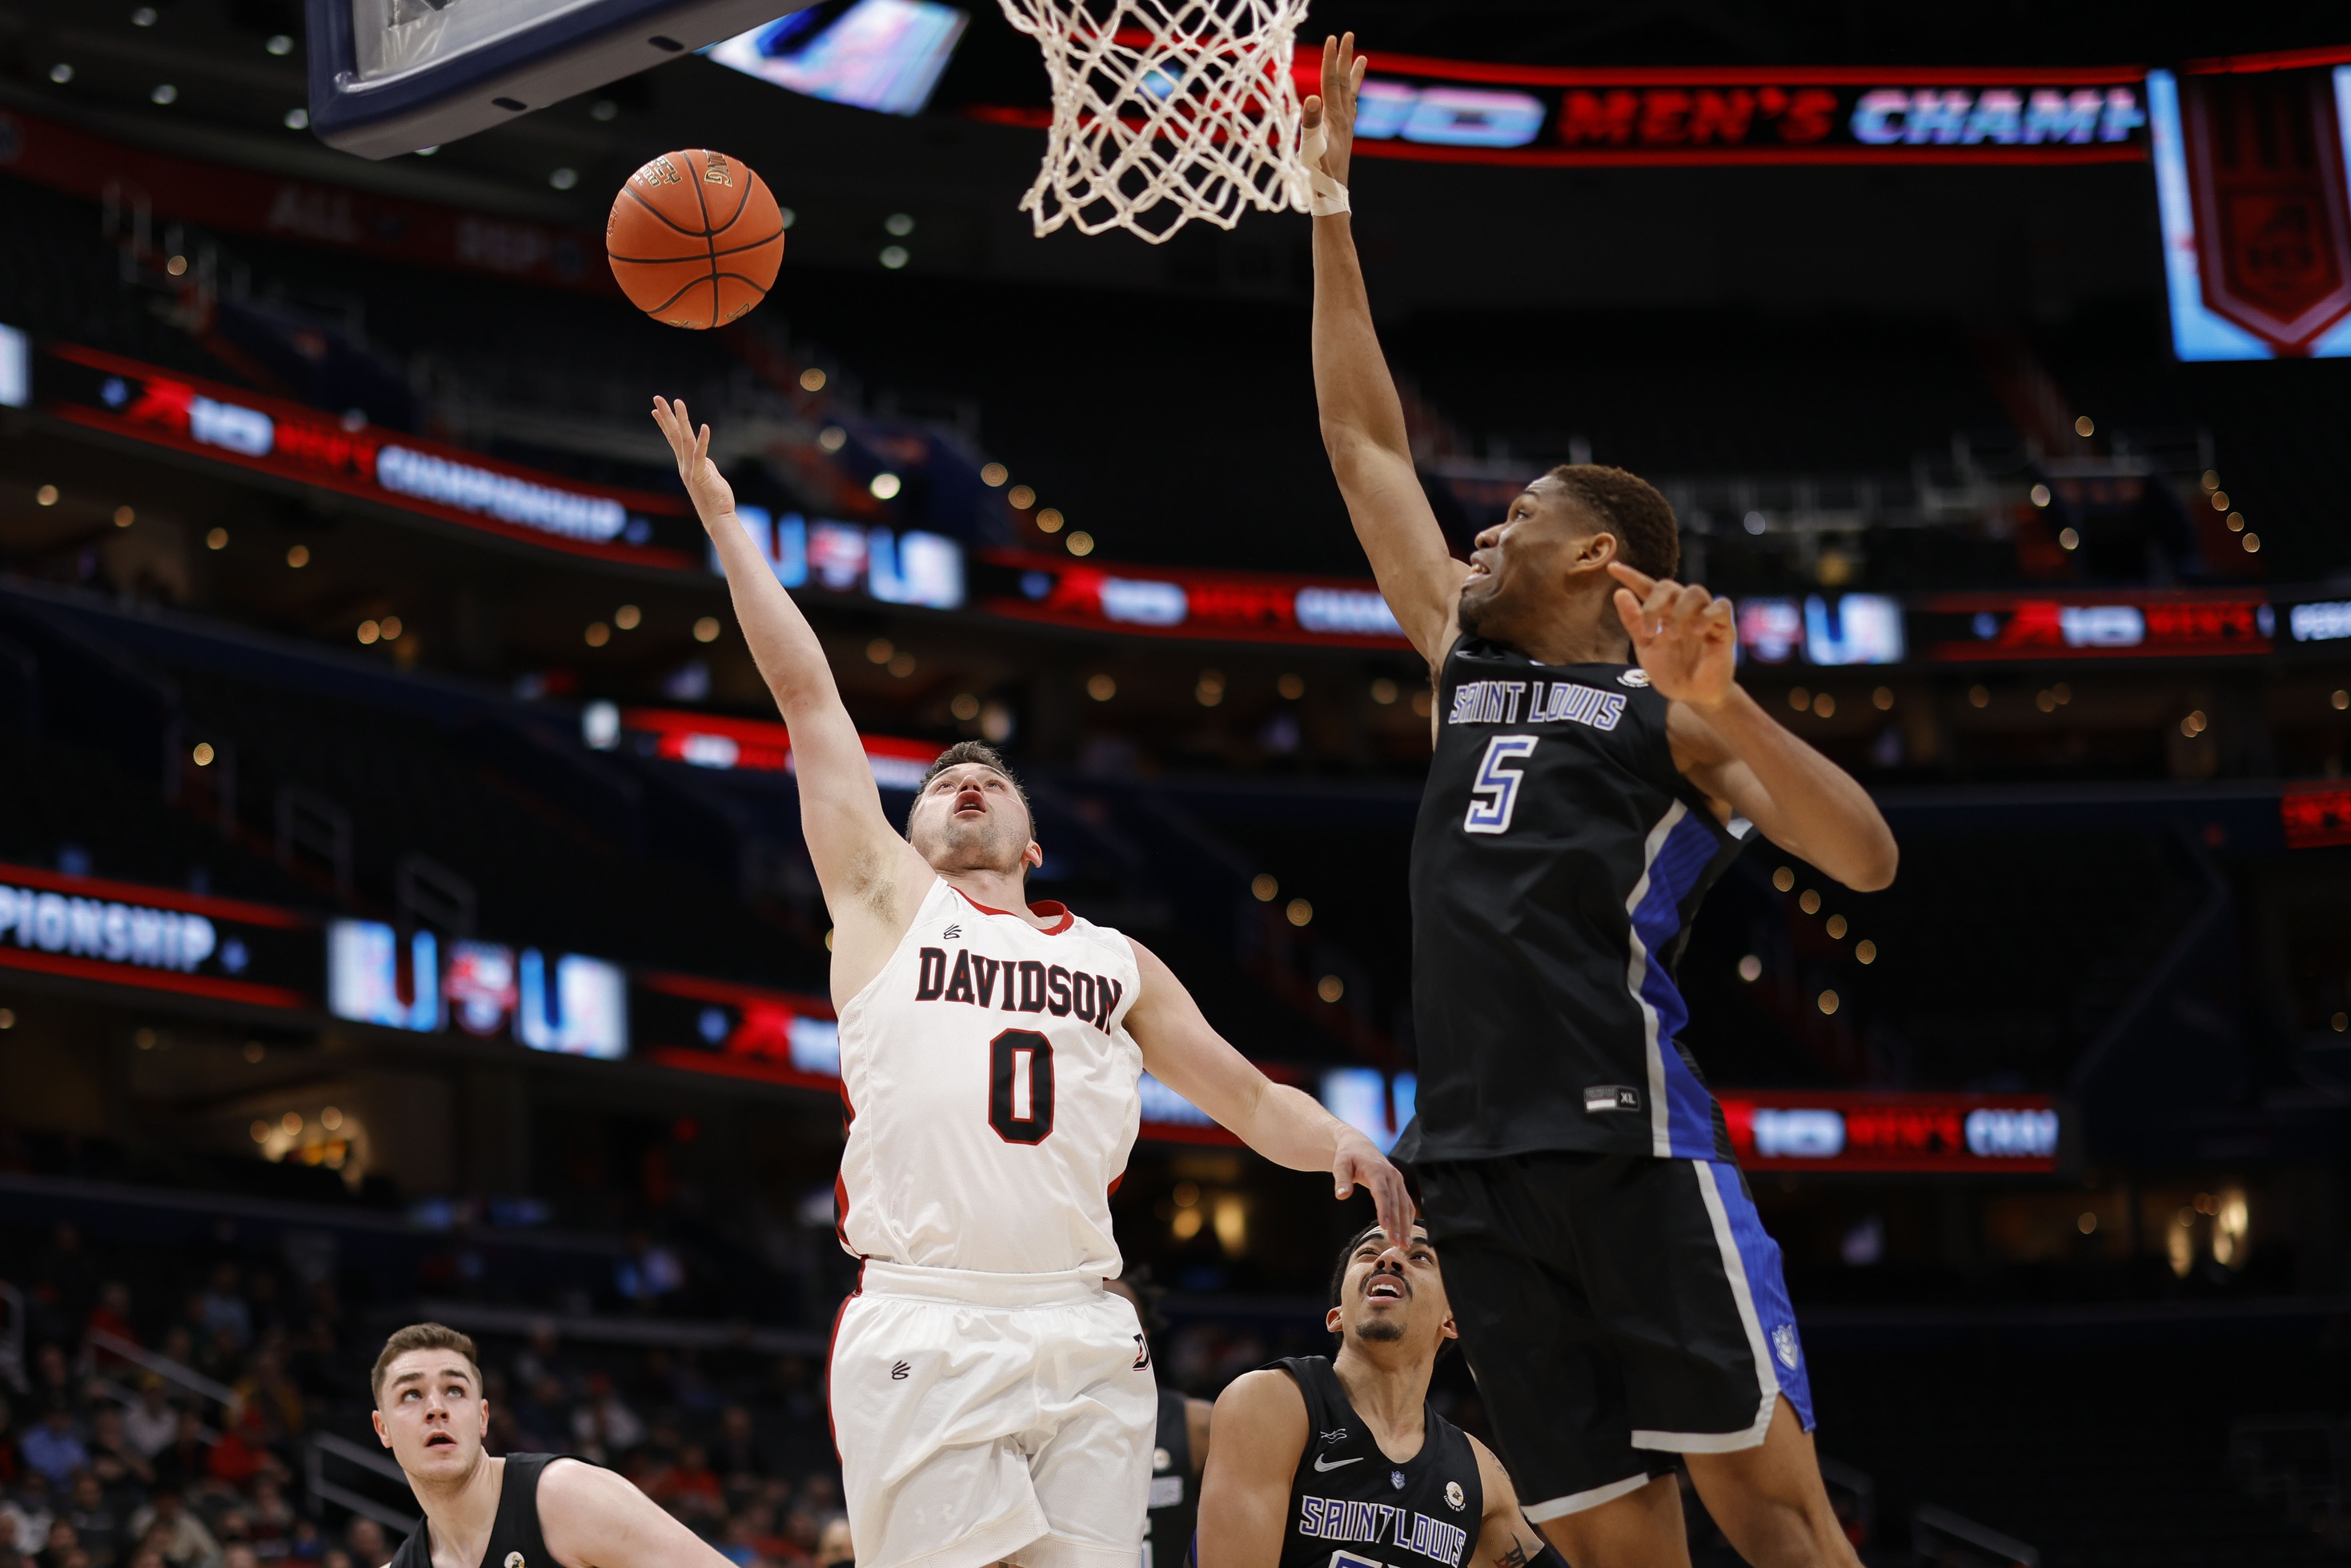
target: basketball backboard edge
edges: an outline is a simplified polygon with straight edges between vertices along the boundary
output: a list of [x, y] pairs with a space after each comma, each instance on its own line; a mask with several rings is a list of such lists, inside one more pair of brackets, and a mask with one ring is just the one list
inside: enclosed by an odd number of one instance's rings
[[475, 47], [367, 83], [360, 80], [354, 34], [353, 0], [307, 0], [310, 129], [328, 144], [370, 159], [383, 159], [455, 141], [801, 9], [813, 0], [591, 0]]

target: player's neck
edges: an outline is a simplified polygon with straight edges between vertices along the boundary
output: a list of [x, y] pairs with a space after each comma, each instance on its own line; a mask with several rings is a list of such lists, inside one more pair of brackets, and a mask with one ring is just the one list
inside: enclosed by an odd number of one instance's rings
[[1433, 1362], [1398, 1344], [1375, 1351], [1350, 1340], [1332, 1361], [1333, 1370], [1358, 1415], [1364, 1419], [1383, 1451], [1396, 1458], [1410, 1458], [1425, 1437], [1425, 1406]]
[[431, 1526], [436, 1568], [444, 1552], [468, 1565], [477, 1563], [495, 1523], [502, 1489], [503, 1459], [484, 1455], [464, 1479], [444, 1481], [409, 1478], [413, 1490]]
[[1024, 876], [983, 869], [959, 869], [940, 870], [939, 877], [982, 908], [1013, 914], [1034, 925], [1040, 923], [1029, 914]]
[[1611, 600], [1604, 598], [1596, 601], [1573, 600], [1561, 606], [1557, 612], [1522, 629], [1518, 634], [1502, 640], [1534, 662], [1548, 665], [1629, 663], [1632, 646]]

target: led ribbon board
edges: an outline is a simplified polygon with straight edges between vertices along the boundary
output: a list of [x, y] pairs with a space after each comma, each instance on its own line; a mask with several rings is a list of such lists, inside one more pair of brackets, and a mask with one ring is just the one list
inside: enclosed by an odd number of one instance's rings
[[115, 355], [70, 345], [49, 345], [41, 359], [37, 406], [75, 425], [308, 486], [316, 486], [515, 542], [657, 568], [691, 570], [698, 562], [689, 554], [652, 543], [655, 517], [683, 516], [684, 503], [673, 497], [598, 486], [538, 472], [400, 432], [335, 417], [313, 407], [172, 372]]
[[0, 967], [275, 1009], [308, 1010], [318, 1004], [319, 961], [316, 926], [302, 916], [269, 906], [92, 877], [72, 876], [32, 867], [0, 864]]
[[1742, 1167], [1868, 1172], [2046, 1173], [2056, 1169], [2061, 1129], [2059, 1113], [2047, 1096], [1731, 1091], [1718, 1094], [1735, 1155]]

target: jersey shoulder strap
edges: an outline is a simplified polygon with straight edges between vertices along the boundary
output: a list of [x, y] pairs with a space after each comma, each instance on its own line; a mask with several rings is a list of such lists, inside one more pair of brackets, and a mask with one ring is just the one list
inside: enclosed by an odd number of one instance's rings
[[538, 1500], [538, 1484], [549, 1463], [567, 1456], [541, 1453], [507, 1455], [498, 1510], [492, 1534], [494, 1562], [486, 1562], [480, 1568], [558, 1568], [545, 1544]]

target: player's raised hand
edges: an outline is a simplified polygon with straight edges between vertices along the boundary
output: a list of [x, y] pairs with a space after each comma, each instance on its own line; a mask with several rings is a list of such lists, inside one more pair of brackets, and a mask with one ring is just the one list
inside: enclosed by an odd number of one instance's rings
[[1400, 1242], [1407, 1238], [1415, 1209], [1402, 1174], [1360, 1133], [1346, 1127], [1339, 1139], [1332, 1165], [1335, 1196], [1343, 1200], [1352, 1196], [1359, 1184], [1369, 1189], [1374, 1203], [1376, 1218], [1389, 1239]]
[[705, 524], [735, 511], [733, 490], [708, 456], [712, 433], [706, 424], [696, 432], [683, 399], [672, 402], [656, 393], [653, 399], [653, 417], [667, 439], [677, 462], [679, 475]]
[[1321, 71], [1322, 91], [1304, 99], [1302, 127], [1310, 141], [1319, 129], [1324, 137], [1321, 167], [1334, 180], [1344, 185], [1348, 176], [1358, 95], [1368, 60], [1355, 53], [1353, 32], [1325, 39]]
[[1655, 688], [1667, 697], [1701, 708], [1712, 707], [1731, 695], [1735, 664], [1735, 631], [1730, 601], [1713, 597], [1702, 587], [1654, 579], [1618, 560], [1608, 569], [1622, 585], [1614, 594], [1614, 605], [1634, 645], [1635, 657]]

